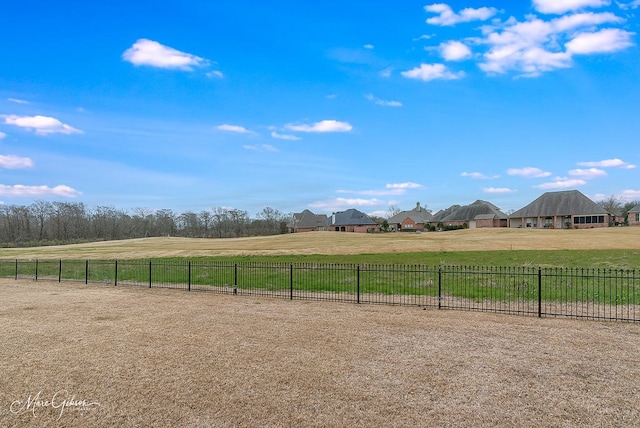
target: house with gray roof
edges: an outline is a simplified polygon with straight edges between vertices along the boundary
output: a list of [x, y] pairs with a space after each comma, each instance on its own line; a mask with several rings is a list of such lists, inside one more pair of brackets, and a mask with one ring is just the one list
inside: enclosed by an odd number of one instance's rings
[[640, 226], [640, 203], [632, 208], [628, 211], [627, 220], [628, 225], [639, 226]]
[[328, 230], [328, 217], [323, 214], [318, 215], [307, 209], [300, 213], [294, 213], [290, 221], [287, 225], [290, 233], [306, 232], [313, 231], [323, 231]]
[[557, 229], [568, 228], [585, 228], [608, 227], [611, 222], [611, 214], [602, 207], [577, 190], [546, 192], [526, 206], [516, 211], [509, 216], [509, 228], [553, 228]]
[[367, 215], [355, 209], [349, 209], [349, 210], [333, 213], [329, 220], [329, 230], [344, 232], [359, 232], [364, 233], [368, 232], [379, 231], [379, 225]]
[[488, 201], [477, 200], [471, 204], [463, 206], [455, 205], [443, 211], [438, 212], [431, 221], [432, 225], [436, 226], [440, 224], [447, 226], [466, 226], [470, 228], [507, 227], [508, 220], [508, 216], [504, 213], [496, 206]]
[[416, 207], [411, 210], [401, 212], [391, 217], [387, 220], [389, 226], [392, 231], [409, 231], [424, 230], [426, 225], [433, 219], [433, 215], [421, 206], [418, 202]]

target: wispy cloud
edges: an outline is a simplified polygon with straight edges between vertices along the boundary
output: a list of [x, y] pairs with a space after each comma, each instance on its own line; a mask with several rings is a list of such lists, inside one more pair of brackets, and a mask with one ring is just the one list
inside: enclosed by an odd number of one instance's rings
[[69, 125], [63, 123], [56, 118], [39, 115], [35, 116], [0, 115], [0, 118], [3, 118], [6, 124], [17, 126], [34, 132], [38, 135], [44, 136], [55, 133], [68, 134], [79, 134], [83, 133], [81, 130], [74, 128]]
[[377, 105], [383, 106], [396, 107], [401, 107], [404, 105], [399, 101], [391, 101], [383, 100], [374, 96], [373, 94], [366, 94], [365, 98]]
[[237, 125], [224, 124], [220, 125], [219, 125], [215, 128], [221, 131], [234, 133], [245, 134], [251, 134], [251, 135], [255, 134], [254, 132], [249, 130], [242, 126]]
[[363, 45], [363, 48], [371, 50], [375, 48], [373, 44], [367, 44]]
[[623, 201], [630, 202], [640, 201], [640, 190], [623, 190], [620, 195], [620, 197]]
[[289, 134], [280, 134], [275, 131], [272, 131], [271, 134], [272, 138], [284, 140], [295, 141], [300, 140], [301, 138], [297, 136]]
[[0, 184], [0, 196], [23, 197], [74, 197], [82, 195], [82, 193], [66, 185], [60, 185], [53, 187], [43, 185], [41, 186], [15, 185], [4, 185]]
[[356, 198], [336, 198], [328, 200], [314, 202], [308, 205], [312, 208], [323, 210], [329, 212], [339, 211], [355, 207], [366, 207], [379, 205], [383, 202], [375, 198], [370, 199]]
[[243, 148], [247, 150], [258, 151], [278, 152], [278, 149], [271, 145], [267, 144], [261, 144], [259, 145], [244, 145]]
[[586, 180], [603, 177], [607, 175], [606, 171], [596, 168], [591, 168], [587, 169], [574, 169], [569, 171], [569, 175], [574, 177], [578, 177], [582, 178]]
[[303, 124], [297, 125], [291, 124], [285, 125], [286, 129], [291, 131], [311, 133], [319, 133], [342, 132], [348, 132], [353, 129], [352, 125], [347, 122], [343, 122], [335, 120], [321, 120], [323, 121], [316, 122], [312, 124]]
[[596, 8], [608, 5], [610, 4], [610, 0], [533, 0], [533, 5], [536, 10], [542, 13], [549, 14], [561, 14], [572, 11], [580, 10], [586, 8]]
[[551, 172], [547, 172], [535, 167], [526, 167], [522, 168], [511, 168], [507, 170], [507, 174], [511, 176], [521, 176], [527, 178], [543, 178], [552, 175]]
[[501, 194], [512, 193], [516, 192], [516, 190], [508, 188], [502, 187], [501, 188], [497, 187], [490, 187], [486, 188], [482, 188], [483, 192], [491, 194]]
[[636, 165], [630, 164], [620, 159], [614, 158], [616, 159], [609, 159], [598, 161], [578, 162], [579, 166], [589, 167], [604, 168], [615, 168], [632, 169], [636, 168]]
[[494, 175], [490, 176], [483, 173], [477, 172], [464, 172], [460, 174], [463, 177], [468, 177], [474, 179], [488, 180], [489, 179], [496, 179], [500, 177], [499, 175]]
[[432, 64], [428, 64], [422, 63], [421, 65], [410, 70], [402, 71], [401, 74], [404, 77], [417, 80], [428, 81], [440, 79], [445, 80], [452, 80], [464, 77], [464, 72], [455, 73], [451, 71], [443, 64], [438, 63]]
[[216, 78], [220, 79], [224, 78], [224, 74], [219, 70], [214, 70], [206, 73], [206, 76], [210, 78]]
[[568, 52], [576, 54], [590, 54], [614, 52], [624, 49], [633, 45], [631, 38], [634, 33], [619, 29], [605, 29], [595, 32], [581, 33], [577, 35], [565, 45]]
[[195, 55], [183, 52], [148, 39], [143, 38], [138, 40], [128, 49], [123, 53], [122, 58], [127, 61], [137, 66], [143, 65], [160, 68], [171, 69], [176, 69], [186, 71], [191, 71], [196, 67], [208, 66], [209, 61], [205, 59]]
[[449, 5], [441, 3], [426, 5], [423, 9], [427, 12], [437, 14], [438, 16], [428, 18], [426, 21], [428, 24], [442, 26], [452, 26], [461, 23], [475, 21], [484, 21], [494, 16], [497, 12], [496, 8], [484, 7], [475, 9], [473, 8], [467, 8], [463, 9], [456, 14]]
[[546, 190], [558, 189], [571, 188], [578, 187], [586, 184], [586, 181], [582, 179], [571, 179], [564, 177], [556, 177], [553, 181], [541, 184], [533, 187], [536, 188]]
[[13, 98], [8, 98], [8, 102], [9, 101], [13, 103], [20, 104], [29, 104], [29, 102], [25, 100]]
[[0, 132], [0, 140], [4, 139], [6, 136], [6, 134], [2, 132]]
[[400, 195], [405, 194], [408, 190], [413, 189], [418, 189], [424, 187], [420, 184], [411, 182], [405, 182], [403, 183], [389, 183], [385, 185], [385, 189], [363, 190], [356, 191], [348, 190], [338, 190], [337, 193], [345, 193], [361, 195], [372, 196], [381, 196]]
[[30, 158], [26, 157], [21, 157], [14, 155], [0, 155], [0, 168], [11, 169], [18, 169], [29, 168], [33, 166], [33, 162]]

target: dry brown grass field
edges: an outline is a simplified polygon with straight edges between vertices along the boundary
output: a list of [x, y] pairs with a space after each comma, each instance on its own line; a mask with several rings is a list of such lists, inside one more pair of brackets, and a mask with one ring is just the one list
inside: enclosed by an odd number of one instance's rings
[[281, 300], [170, 290], [6, 280], [0, 281], [1, 340], [0, 427], [62, 426], [67, 427], [220, 427], [293, 426], [368, 427], [380, 426], [549, 427], [640, 426], [640, 327], [634, 324], [535, 318], [417, 308]]
[[481, 229], [419, 234], [409, 233], [368, 234], [329, 232], [314, 232], [261, 237], [226, 239], [154, 238], [102, 242], [72, 245], [30, 248], [0, 249], [0, 258], [109, 259], [132, 259], [166, 257], [227, 256], [255, 254], [266, 255], [393, 253], [412, 252], [510, 250], [603, 249], [640, 249], [640, 227], [601, 228], [597, 229], [569, 230]]
[[[636, 324], [526, 317], [393, 306], [359, 305], [333, 302], [286, 300], [183, 291], [0, 279], [0, 374], [0, 427], [62, 426], [67, 427], [222, 427], [289, 426], [372, 427], [376, 426], [547, 427], [640, 426], [640, 326]], [[99, 259], [260, 254], [345, 254], [417, 251], [453, 251], [499, 249], [537, 249], [640, 248], [640, 227], [577, 231], [475, 230], [440, 233], [373, 235], [317, 233], [225, 240], [157, 238], [56, 247], [0, 250], [0, 257], [33, 258]]]

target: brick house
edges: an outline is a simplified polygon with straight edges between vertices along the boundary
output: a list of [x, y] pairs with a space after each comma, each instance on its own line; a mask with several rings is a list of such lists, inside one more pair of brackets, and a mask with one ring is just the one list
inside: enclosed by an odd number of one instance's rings
[[434, 227], [441, 223], [446, 226], [466, 226], [470, 228], [507, 227], [508, 216], [504, 213], [496, 206], [489, 202], [481, 200], [477, 200], [471, 204], [463, 206], [454, 205], [435, 214], [430, 222]]
[[640, 204], [639, 204], [629, 210], [628, 213], [627, 219], [628, 225], [633, 226], [640, 226]]
[[289, 232], [293, 233], [328, 230], [328, 217], [322, 214], [320, 215], [315, 214], [309, 210], [305, 210], [300, 213], [294, 213], [291, 220], [287, 225]]
[[329, 219], [329, 230], [333, 231], [348, 232], [357, 232], [362, 233], [379, 231], [380, 226], [367, 215], [355, 209], [350, 209], [345, 211], [333, 213]]
[[418, 230], [421, 231], [425, 229], [425, 226], [429, 224], [433, 217], [432, 214], [420, 206], [419, 202], [414, 209], [407, 211], [403, 211], [389, 218], [387, 221], [391, 230], [396, 231], [414, 231]]
[[591, 228], [608, 227], [612, 221], [611, 214], [602, 207], [577, 190], [546, 192], [528, 205], [516, 211], [509, 216], [509, 228], [553, 228], [557, 229], [576, 228]]

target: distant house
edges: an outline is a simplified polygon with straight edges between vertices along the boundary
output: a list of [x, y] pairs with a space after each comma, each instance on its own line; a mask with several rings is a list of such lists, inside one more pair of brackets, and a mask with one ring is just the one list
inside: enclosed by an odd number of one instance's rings
[[287, 225], [290, 233], [317, 231], [321, 231], [328, 230], [328, 217], [322, 214], [320, 215], [315, 214], [309, 210], [305, 210], [300, 213], [294, 213], [291, 220]]
[[608, 227], [611, 221], [611, 215], [602, 207], [577, 190], [546, 192], [528, 205], [516, 211], [509, 216], [509, 227], [514, 228], [585, 228]]
[[628, 213], [627, 220], [629, 225], [640, 226], [640, 204], [639, 204], [629, 210]]
[[422, 208], [418, 202], [414, 209], [407, 211], [403, 211], [389, 218], [387, 221], [391, 230], [398, 231], [407, 231], [424, 230], [426, 225], [432, 220], [433, 215], [423, 208]]
[[464, 226], [465, 224], [470, 228], [507, 227], [508, 221], [508, 216], [497, 207], [488, 201], [478, 200], [471, 204], [463, 206], [455, 205], [435, 214], [430, 222], [434, 226], [441, 224], [448, 226]]
[[333, 213], [329, 220], [329, 230], [344, 232], [360, 232], [362, 233], [375, 231], [379, 231], [379, 225], [367, 215], [355, 209], [350, 209], [345, 211]]

